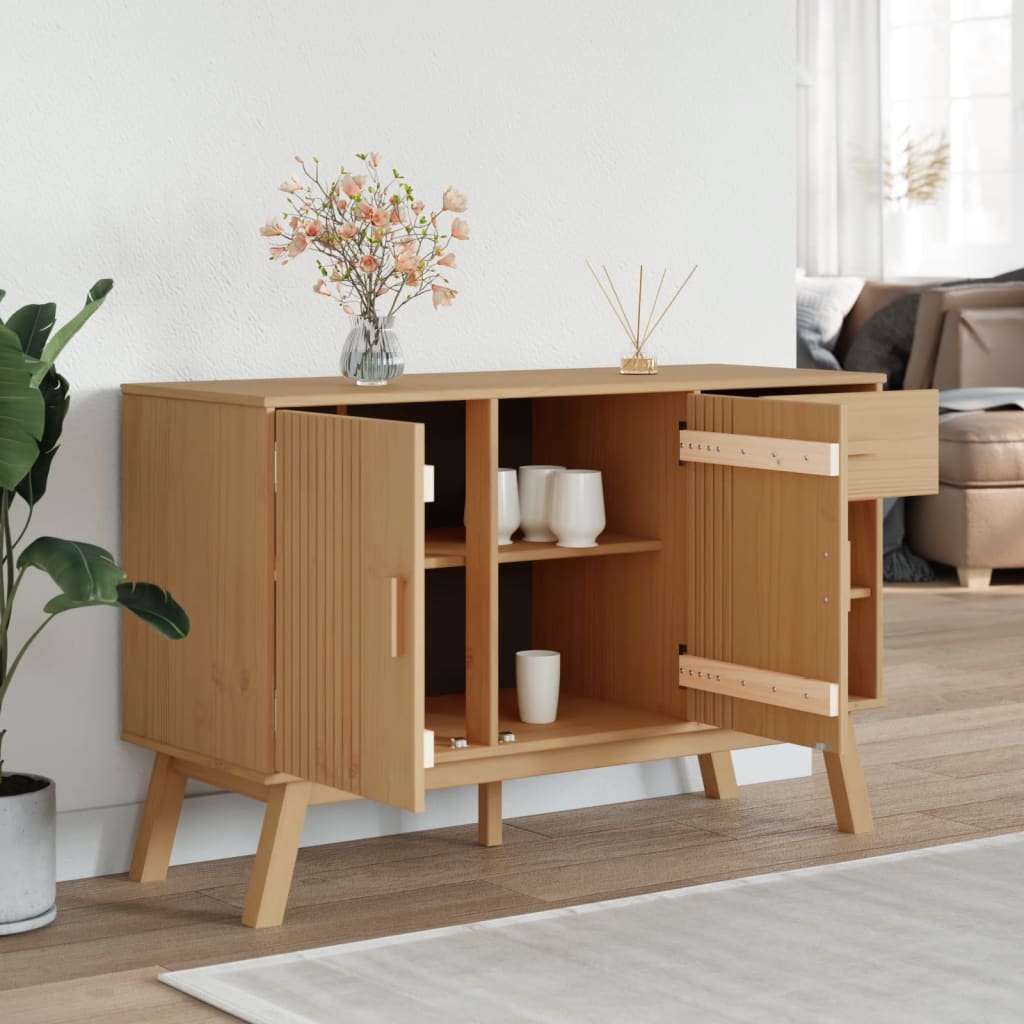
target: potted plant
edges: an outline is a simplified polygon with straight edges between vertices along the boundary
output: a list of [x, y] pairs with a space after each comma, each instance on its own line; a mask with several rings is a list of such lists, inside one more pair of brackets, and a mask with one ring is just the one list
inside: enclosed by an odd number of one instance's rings
[[412, 186], [396, 168], [382, 175], [379, 152], [355, 154], [363, 162], [365, 173], [354, 175], [341, 166], [336, 176], [323, 179], [318, 159], [314, 157], [311, 169], [296, 155], [306, 181], [293, 176], [278, 186], [287, 195], [290, 210], [264, 224], [259, 233], [271, 239], [270, 258], [284, 265], [308, 249], [316, 252], [319, 275], [312, 290], [335, 300], [352, 320], [341, 357], [342, 375], [363, 386], [381, 386], [403, 373], [404, 360], [394, 329], [394, 316], [409, 302], [429, 292], [435, 308], [451, 305], [457, 294], [444, 274], [457, 265], [451, 242], [470, 238], [467, 219], [456, 215], [445, 232], [441, 224], [442, 214], [463, 214], [469, 205], [466, 195], [450, 185], [443, 193], [440, 211], [428, 211]]
[[[56, 309], [53, 303], [26, 305], [0, 323], [0, 713], [12, 681], [30, 647], [55, 617], [77, 608], [106, 604], [132, 612], [172, 640], [186, 636], [190, 624], [184, 611], [167, 593], [151, 583], [130, 583], [109, 552], [90, 543], [43, 536], [23, 544], [36, 506], [45, 494], [50, 468], [56, 454], [69, 401], [69, 383], [55, 368], [56, 359], [67, 343], [101, 305], [113, 286], [110, 280], [99, 280], [90, 291], [84, 308], [54, 333]], [[46, 925], [55, 918], [55, 786], [53, 780], [37, 775], [5, 771], [2, 745], [6, 730], [0, 726], [0, 936]], [[22, 580], [31, 569], [47, 573], [61, 591], [43, 606], [43, 616], [24, 640], [12, 636], [12, 613]]]

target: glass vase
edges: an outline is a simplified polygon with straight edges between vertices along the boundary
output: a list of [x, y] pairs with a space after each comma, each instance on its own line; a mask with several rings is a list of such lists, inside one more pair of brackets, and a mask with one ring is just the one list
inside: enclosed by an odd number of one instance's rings
[[341, 371], [343, 376], [352, 380], [359, 386], [382, 386], [401, 375], [404, 370], [404, 357], [393, 324], [393, 317], [379, 318], [359, 317], [351, 317], [351, 326], [345, 341], [341, 358]]

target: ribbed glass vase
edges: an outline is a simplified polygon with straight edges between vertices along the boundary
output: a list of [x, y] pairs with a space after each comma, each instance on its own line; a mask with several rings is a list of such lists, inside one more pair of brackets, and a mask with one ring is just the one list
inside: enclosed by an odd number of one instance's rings
[[352, 380], [359, 386], [382, 386], [401, 375], [404, 370], [404, 358], [393, 324], [393, 317], [373, 319], [360, 316], [350, 318], [350, 329], [345, 341], [341, 358], [341, 371], [343, 376]]

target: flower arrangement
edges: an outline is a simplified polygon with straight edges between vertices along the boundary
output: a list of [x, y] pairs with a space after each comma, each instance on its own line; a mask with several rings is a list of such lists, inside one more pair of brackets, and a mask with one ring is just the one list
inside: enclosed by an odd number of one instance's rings
[[287, 194], [290, 210], [282, 214], [281, 222], [270, 220], [259, 232], [271, 240], [270, 258], [284, 265], [308, 249], [315, 251], [320, 275], [313, 288], [316, 293], [337, 300], [346, 314], [363, 318], [375, 327], [384, 323], [408, 302], [430, 292], [435, 308], [451, 305], [457, 294], [445, 273], [456, 267], [456, 253], [450, 248], [452, 241], [469, 239], [469, 225], [463, 217], [455, 215], [446, 233], [442, 228], [441, 215], [465, 213], [468, 205], [467, 196], [451, 185], [444, 191], [440, 211], [429, 211], [402, 174], [394, 168], [389, 179], [382, 180], [379, 152], [355, 154], [364, 165], [365, 173], [351, 173], [342, 165], [334, 180], [322, 180], [318, 158], [313, 157], [311, 169], [302, 157], [296, 156], [306, 180], [292, 176], [278, 187]]

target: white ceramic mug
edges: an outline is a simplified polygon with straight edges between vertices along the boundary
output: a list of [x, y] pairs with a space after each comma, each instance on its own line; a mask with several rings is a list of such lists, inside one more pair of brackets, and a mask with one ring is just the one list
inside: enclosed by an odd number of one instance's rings
[[596, 470], [568, 469], [554, 472], [551, 477], [549, 523], [558, 540], [558, 546], [568, 548], [581, 548], [597, 546], [597, 537], [604, 530], [606, 523], [601, 472]]
[[557, 540], [549, 526], [549, 499], [551, 476], [556, 470], [564, 470], [565, 466], [533, 465], [519, 466], [518, 474], [521, 520], [525, 541], [536, 542], [551, 542]]
[[520, 526], [520, 508], [516, 469], [498, 468], [498, 493], [497, 498], [498, 510], [497, 514], [498, 522], [498, 546], [510, 545], [512, 541], [512, 535]]
[[550, 724], [556, 720], [559, 694], [560, 672], [560, 652], [547, 650], [526, 650], [516, 652], [516, 676], [519, 717], [526, 724]]

